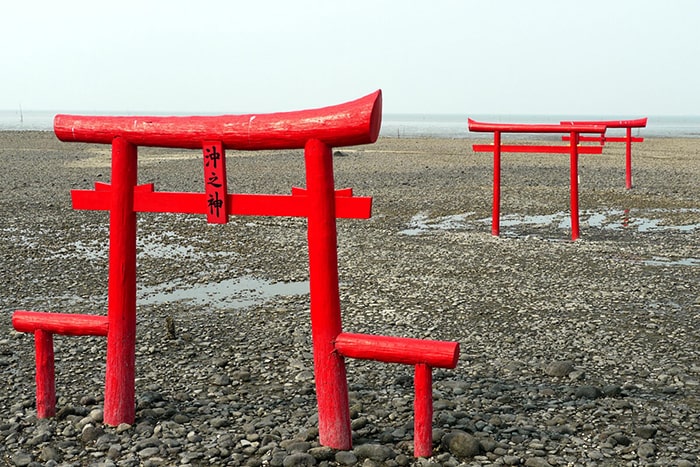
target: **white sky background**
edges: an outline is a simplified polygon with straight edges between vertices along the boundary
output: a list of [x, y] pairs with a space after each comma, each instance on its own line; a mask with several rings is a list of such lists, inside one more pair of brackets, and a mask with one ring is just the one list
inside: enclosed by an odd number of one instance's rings
[[537, 0], [313, 1], [149, 0], [87, 1], [5, 0], [0, 11], [0, 109], [140, 113], [261, 113], [335, 105], [383, 89], [384, 113], [526, 114], [617, 115], [633, 117], [653, 115], [700, 115], [700, 0], [591, 0], [583, 1]]

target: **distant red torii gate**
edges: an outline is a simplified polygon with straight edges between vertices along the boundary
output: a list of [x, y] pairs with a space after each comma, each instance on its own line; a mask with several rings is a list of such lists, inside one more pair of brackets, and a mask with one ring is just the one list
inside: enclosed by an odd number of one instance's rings
[[[472, 149], [476, 152], [492, 152], [494, 156], [493, 171], [492, 235], [498, 236], [500, 232], [500, 192], [501, 152], [536, 153], [561, 153], [570, 155], [570, 197], [571, 237], [573, 241], [579, 239], [578, 186], [578, 157], [579, 153], [599, 154], [603, 151], [601, 146], [579, 146], [579, 139], [582, 133], [594, 133], [603, 134], [607, 128], [603, 125], [597, 124], [523, 124], [478, 122], [468, 118], [468, 130], [475, 132], [489, 132], [494, 134], [494, 144], [474, 144]], [[556, 145], [528, 144], [506, 145], [501, 143], [501, 133], [568, 134], [569, 146]]]
[[[107, 337], [104, 420], [106, 424], [133, 423], [135, 416], [136, 245], [136, 212], [165, 212], [205, 214], [209, 223], [227, 223], [229, 215], [298, 216], [308, 218], [310, 309], [319, 418], [320, 443], [340, 450], [352, 447], [347, 384], [344, 357], [415, 365], [415, 428], [414, 451], [416, 456], [429, 456], [432, 452], [432, 367], [455, 368], [459, 353], [459, 343], [397, 337], [344, 333], [342, 329], [338, 282], [336, 217], [369, 218], [371, 214], [371, 198], [353, 196], [351, 189], [335, 190], [332, 161], [332, 147], [366, 144], [376, 142], [381, 124], [381, 90], [352, 102], [319, 109], [258, 115], [232, 115], [213, 117], [108, 117], [56, 115], [53, 129], [61, 141], [112, 144], [112, 175], [110, 184], [96, 183], [94, 190], [72, 190], [74, 209], [108, 210], [110, 214], [109, 272], [107, 316], [15, 311], [12, 324], [18, 331], [35, 333], [38, 417], [47, 417], [55, 414], [55, 391], [52, 335], [56, 334], [73, 335], [102, 335]], [[251, 150], [304, 148], [307, 188], [293, 188], [291, 195], [230, 194], [226, 182], [226, 149]], [[137, 146], [203, 149], [205, 193], [157, 192], [152, 184], [137, 185]]]
[[[644, 142], [644, 137], [632, 137], [632, 128], [641, 128], [646, 127], [647, 121], [646, 116], [645, 118], [622, 120], [600, 120], [578, 121], [562, 121], [561, 124], [568, 125], [603, 125], [607, 128], [624, 128], [626, 132], [624, 137], [616, 136], [608, 136], [604, 134], [596, 136], [580, 135], [579, 140], [582, 142], [600, 142], [601, 146], [608, 142], [622, 142], [626, 143], [626, 157], [625, 161], [626, 173], [626, 189], [632, 189], [632, 142]], [[561, 138], [567, 141], [570, 136], [566, 135]]]

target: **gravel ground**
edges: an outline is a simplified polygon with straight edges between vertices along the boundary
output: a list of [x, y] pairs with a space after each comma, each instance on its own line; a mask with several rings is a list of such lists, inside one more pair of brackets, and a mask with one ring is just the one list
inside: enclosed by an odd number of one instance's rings
[[[69, 190], [110, 180], [109, 147], [59, 143], [50, 132], [0, 132], [0, 385], [0, 465], [194, 465], [506, 465], [551, 466], [624, 465], [694, 466], [700, 464], [700, 139], [650, 139], [634, 147], [634, 190], [624, 190], [624, 146], [610, 145], [602, 156], [580, 156], [581, 241], [571, 242], [568, 226], [568, 156], [507, 154], [503, 160], [502, 237], [490, 236], [492, 158], [470, 152], [471, 140], [382, 139], [373, 145], [343, 149], [334, 158], [337, 188], [352, 187], [356, 195], [374, 197], [372, 219], [338, 221], [338, 243], [341, 298], [345, 331], [460, 341], [462, 352], [457, 369], [434, 371], [434, 455], [428, 459], [412, 458], [412, 367], [348, 360], [354, 450], [337, 452], [319, 445], [308, 313], [308, 281], [305, 219], [238, 217], [225, 226], [207, 225], [202, 216], [139, 214], [139, 297], [137, 345], [137, 408], [135, 425], [107, 426], [101, 423], [105, 364], [105, 339], [55, 336], [57, 417], [41, 420], [35, 417], [33, 336], [14, 332], [10, 316], [15, 309], [101, 314], [106, 312], [108, 224], [106, 212], [72, 211]], [[303, 158], [298, 151], [243, 153], [228, 151], [229, 192], [289, 193], [292, 186], [304, 186]], [[163, 191], [204, 191], [198, 151], [140, 149], [139, 180]]]

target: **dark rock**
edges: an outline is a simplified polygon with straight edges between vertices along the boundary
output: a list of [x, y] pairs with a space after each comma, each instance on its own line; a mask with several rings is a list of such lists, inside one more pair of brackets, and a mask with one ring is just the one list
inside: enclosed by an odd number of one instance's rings
[[90, 443], [95, 441], [105, 432], [101, 426], [94, 426], [88, 423], [83, 429], [81, 433], [81, 439], [83, 443]]
[[359, 459], [369, 459], [384, 462], [395, 457], [396, 455], [394, 451], [388, 446], [377, 444], [361, 444], [363, 445], [356, 446], [353, 451]]
[[480, 445], [479, 440], [472, 435], [465, 432], [454, 431], [446, 434], [441, 440], [442, 446], [455, 456], [459, 458], [472, 458], [480, 453]]
[[589, 385], [585, 385], [577, 388], [574, 395], [576, 398], [591, 399], [596, 399], [602, 396], [602, 391], [598, 388], [594, 386]]
[[605, 385], [602, 389], [603, 395], [607, 397], [618, 397], [622, 392], [622, 388], [618, 385]]
[[11, 460], [13, 464], [18, 467], [24, 467], [29, 465], [33, 461], [32, 456], [28, 453], [23, 452], [19, 452], [11, 456]]
[[530, 457], [524, 462], [525, 467], [552, 467], [550, 463], [545, 459], [542, 457]]
[[654, 438], [657, 432], [657, 427], [650, 425], [644, 425], [636, 428], [635, 433], [640, 437], [645, 439], [649, 439]]
[[545, 369], [545, 373], [550, 376], [557, 377], [565, 377], [574, 370], [573, 362], [566, 360], [564, 361], [556, 361], [549, 364]]
[[652, 443], [647, 442], [639, 445], [637, 449], [637, 453], [640, 458], [644, 459], [648, 458], [653, 457], [656, 452], [656, 446]]
[[320, 447], [315, 447], [308, 449], [308, 453], [312, 455], [317, 461], [329, 461], [334, 459], [335, 452], [332, 448], [324, 446], [318, 446]]
[[335, 461], [342, 465], [355, 465], [358, 461], [357, 456], [351, 451], [340, 451], [335, 454]]
[[307, 453], [294, 453], [285, 457], [283, 461], [283, 467], [309, 466], [313, 466], [317, 464], [316, 459], [311, 455]]

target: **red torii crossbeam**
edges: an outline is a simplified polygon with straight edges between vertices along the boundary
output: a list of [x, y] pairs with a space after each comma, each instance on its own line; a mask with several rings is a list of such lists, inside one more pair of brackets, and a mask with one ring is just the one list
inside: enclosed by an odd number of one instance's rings
[[[626, 156], [625, 160], [626, 176], [626, 189], [632, 189], [632, 142], [644, 142], [644, 137], [632, 137], [632, 128], [641, 128], [646, 127], [647, 121], [646, 116], [645, 118], [622, 120], [561, 121], [561, 124], [569, 125], [603, 125], [607, 128], [626, 128], [626, 133], [624, 137], [616, 136], [608, 136], [604, 134], [597, 136], [580, 135], [580, 141], [583, 142], [587, 141], [598, 142], [603, 145], [607, 142], [622, 142], [626, 143]], [[561, 138], [568, 140], [569, 136], [566, 135]]]
[[[110, 184], [96, 182], [94, 190], [72, 190], [73, 209], [106, 210], [110, 212], [109, 272], [107, 316], [71, 315], [38, 312], [16, 311], [12, 323], [18, 331], [35, 333], [37, 360], [37, 405], [39, 418], [55, 414], [55, 399], [52, 334], [77, 335], [105, 335], [107, 339], [104, 421], [108, 424], [133, 423], [135, 415], [136, 254], [136, 212], [157, 212], [205, 214], [209, 223], [226, 223], [230, 215], [298, 216], [308, 218], [310, 309], [319, 418], [319, 437], [322, 444], [339, 449], [350, 449], [352, 444], [347, 384], [344, 358], [361, 358], [415, 366], [415, 456], [429, 456], [432, 452], [432, 367], [455, 368], [459, 353], [459, 343], [395, 337], [343, 333], [339, 298], [336, 218], [370, 218], [371, 198], [354, 196], [351, 189], [336, 190], [334, 186], [332, 147], [373, 143], [377, 139], [381, 123], [381, 90], [357, 100], [321, 109], [260, 115], [240, 115], [212, 117], [107, 117], [56, 115], [54, 122], [54, 132], [61, 141], [112, 144], [112, 175]], [[290, 195], [246, 194], [229, 193], [226, 184], [226, 149], [251, 150], [304, 148], [306, 175], [306, 189], [293, 187]], [[152, 184], [137, 184], [138, 146], [170, 147], [202, 150], [205, 193], [157, 192]]]
[[[494, 134], [494, 144], [474, 144], [472, 149], [476, 152], [493, 152], [494, 158], [494, 174], [492, 220], [492, 234], [497, 237], [500, 233], [500, 192], [501, 152], [544, 153], [570, 153], [570, 195], [571, 237], [573, 241], [579, 239], [578, 188], [578, 157], [579, 153], [599, 154], [603, 151], [601, 146], [579, 146], [579, 140], [581, 133], [596, 133], [603, 134], [607, 128], [603, 125], [589, 124], [527, 124], [493, 123], [478, 122], [468, 118], [468, 127], [471, 132], [490, 132]], [[531, 144], [505, 145], [501, 143], [501, 133], [540, 133], [544, 134], [563, 133], [569, 133], [570, 142], [568, 146], [554, 145], [535, 145]]]

